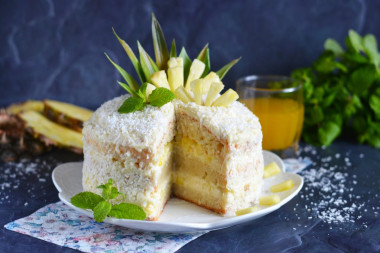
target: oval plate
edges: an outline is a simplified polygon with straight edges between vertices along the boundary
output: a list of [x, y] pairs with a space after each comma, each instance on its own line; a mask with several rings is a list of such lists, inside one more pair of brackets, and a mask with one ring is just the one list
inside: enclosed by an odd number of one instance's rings
[[[272, 194], [269, 189], [272, 185], [277, 184], [289, 179], [293, 179], [294, 187], [286, 191], [276, 193], [282, 198], [278, 204], [270, 206], [259, 206], [258, 211], [240, 216], [222, 216], [191, 203], [177, 198], [171, 198], [167, 203], [158, 221], [146, 221], [110, 218], [106, 218], [103, 222], [139, 230], [161, 232], [170, 232], [177, 233], [215, 230], [236, 225], [257, 219], [276, 210], [289, 201], [298, 194], [303, 185], [303, 178], [296, 174], [283, 172], [264, 180], [262, 189], [261, 196]], [[86, 216], [93, 217], [92, 212], [73, 206], [70, 202], [71, 197], [83, 191], [82, 184], [82, 161], [75, 163], [67, 163], [60, 165], [54, 169], [52, 176], [54, 184], [59, 192], [59, 198], [67, 205]], [[284, 163], [278, 156], [268, 151], [263, 151], [264, 160], [265, 165], [275, 161], [284, 172]]]

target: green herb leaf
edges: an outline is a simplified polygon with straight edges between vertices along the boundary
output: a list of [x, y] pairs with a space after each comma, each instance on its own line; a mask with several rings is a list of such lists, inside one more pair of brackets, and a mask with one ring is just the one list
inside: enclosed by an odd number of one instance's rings
[[367, 34], [363, 39], [364, 49], [366, 53], [371, 60], [371, 62], [375, 64], [375, 66], [378, 66], [379, 64], [379, 55], [377, 46], [377, 42], [375, 36], [371, 34]]
[[[372, 94], [374, 95], [371, 95], [369, 100], [369, 104], [371, 108], [374, 112], [377, 118], [380, 119], [380, 96], [376, 94]], [[376, 89], [379, 90], [380, 90], [380, 88]]]
[[367, 64], [357, 69], [349, 76], [349, 80], [348, 87], [352, 92], [357, 94], [361, 94], [365, 91], [370, 88], [371, 85], [375, 79], [377, 74], [377, 71], [374, 65], [370, 64]]
[[94, 218], [96, 222], [102, 222], [107, 216], [110, 212], [112, 208], [112, 204], [106, 201], [101, 201], [95, 206], [93, 210], [94, 214]]
[[184, 76], [184, 83], [186, 83], [189, 73], [192, 62], [187, 54], [187, 53], [184, 47], [182, 47], [182, 49], [179, 55], [179, 57], [181, 57], [183, 58]]
[[92, 209], [100, 202], [104, 200], [102, 197], [94, 193], [90, 192], [82, 192], [77, 194], [71, 198], [71, 203], [75, 206], [84, 209]]
[[161, 27], [154, 14], [152, 12], [152, 32], [153, 42], [155, 54], [157, 65], [160, 70], [165, 69], [166, 69], [167, 64], [168, 59], [169, 61], [169, 55], [167, 45]]
[[314, 67], [318, 72], [323, 73], [327, 73], [332, 71], [336, 68], [335, 57], [333, 52], [331, 51], [324, 51], [320, 57], [314, 62]]
[[147, 84], [146, 82], [142, 84], [138, 92], [138, 94], [140, 97], [141, 98], [145, 101], [143, 102], [146, 102], [146, 91], [148, 83]]
[[146, 219], [146, 215], [142, 208], [136, 205], [128, 203], [120, 203], [122, 204], [114, 205], [112, 208], [109, 214], [111, 216], [118, 218], [125, 219], [144, 220]]
[[120, 43], [123, 47], [134, 67], [138, 75], [140, 80], [142, 83], [146, 81], [144, 75], [142, 68], [138, 60], [133, 51], [127, 43], [119, 37], [113, 28], [112, 28], [114, 34]]
[[340, 134], [341, 128], [339, 125], [334, 122], [325, 122], [318, 130], [318, 134], [320, 142], [325, 146], [329, 146], [336, 137]]
[[175, 40], [174, 38], [171, 45], [170, 54], [170, 58], [175, 57], [177, 57], [177, 53]]
[[139, 86], [138, 84], [132, 76], [130, 75], [122, 68], [117, 64], [111, 60], [109, 56], [105, 53], [105, 54], [108, 59], [115, 67], [119, 72], [128, 84], [131, 89], [136, 92], [139, 88]]
[[175, 98], [174, 93], [169, 90], [165, 88], [161, 87], [154, 89], [148, 98], [149, 103], [153, 106], [160, 107], [171, 101]]
[[363, 51], [362, 39], [360, 35], [355, 31], [351, 29], [350, 31], [349, 29], [349, 37], [348, 37], [352, 47], [357, 52]]
[[138, 48], [140, 56], [140, 63], [145, 76], [145, 81], [146, 79], [149, 83], [150, 81], [150, 77], [153, 73], [158, 71], [159, 70], [157, 66], [148, 54], [143, 48], [139, 42], [137, 42], [138, 44]]
[[221, 69], [216, 72], [216, 73], [219, 77], [221, 81], [223, 78], [227, 73], [241, 58], [240, 56], [239, 58], [232, 61], [226, 65], [221, 68]]
[[145, 106], [144, 100], [142, 98], [138, 97], [129, 97], [129, 98], [124, 101], [124, 102], [118, 110], [119, 113], [128, 113], [140, 110]]
[[336, 40], [330, 38], [325, 41], [324, 46], [325, 50], [329, 50], [333, 52], [336, 56], [341, 56], [344, 52], [342, 48]]

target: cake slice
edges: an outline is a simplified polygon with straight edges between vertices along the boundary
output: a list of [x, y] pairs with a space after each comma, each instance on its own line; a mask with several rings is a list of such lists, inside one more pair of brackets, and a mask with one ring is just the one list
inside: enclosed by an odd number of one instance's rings
[[175, 120], [174, 107], [172, 103], [168, 103], [161, 107], [154, 107], [149, 105], [140, 111], [124, 114], [117, 113], [119, 108], [128, 96], [121, 96], [107, 102], [97, 109], [88, 121], [84, 123], [83, 134], [84, 158], [82, 183], [85, 191], [90, 191], [100, 194], [101, 190], [96, 187], [107, 182], [111, 177], [118, 190], [126, 195], [117, 197], [114, 203], [128, 202], [138, 205], [145, 211], [148, 220], [157, 220], [170, 196], [171, 190], [172, 152], [173, 147], [172, 142], [175, 132]]
[[176, 129], [177, 133], [175, 139], [175, 165], [173, 191], [175, 196], [194, 203], [221, 214], [228, 214], [251, 206], [257, 201], [261, 188], [263, 172], [263, 160], [261, 144], [262, 140], [261, 127], [257, 117], [243, 105], [239, 102], [234, 102], [226, 107], [215, 107], [203, 106], [192, 103], [185, 103], [176, 99], [175, 104], [177, 123]]

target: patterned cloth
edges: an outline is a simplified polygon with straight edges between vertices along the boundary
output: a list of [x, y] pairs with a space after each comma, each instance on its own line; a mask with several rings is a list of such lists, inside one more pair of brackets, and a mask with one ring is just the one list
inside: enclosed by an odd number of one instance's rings
[[60, 201], [46, 206], [38, 210], [29, 216], [6, 224], [4, 228], [44, 240], [59, 245], [79, 250], [85, 252], [105, 252], [109, 253], [124, 252], [175, 252], [189, 242], [204, 234], [201, 232], [197, 233], [179, 234], [148, 232], [143, 232], [121, 227], [106, 223], [96, 223], [93, 219], [78, 213]]

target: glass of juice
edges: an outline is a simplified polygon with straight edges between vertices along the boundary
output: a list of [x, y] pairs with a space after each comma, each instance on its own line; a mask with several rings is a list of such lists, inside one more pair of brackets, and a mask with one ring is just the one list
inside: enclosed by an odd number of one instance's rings
[[282, 76], [249, 76], [241, 78], [237, 82], [237, 89], [241, 102], [247, 106], [259, 119], [262, 128], [263, 136], [263, 149], [272, 151], [278, 154], [283, 158], [296, 157], [298, 149], [298, 144], [301, 134], [304, 116], [303, 91], [303, 85], [295, 81], [288, 77]]

